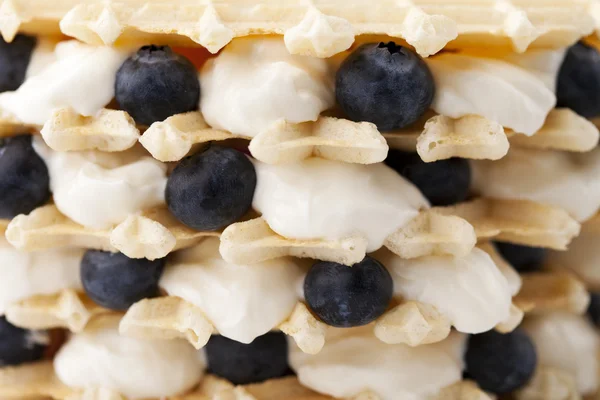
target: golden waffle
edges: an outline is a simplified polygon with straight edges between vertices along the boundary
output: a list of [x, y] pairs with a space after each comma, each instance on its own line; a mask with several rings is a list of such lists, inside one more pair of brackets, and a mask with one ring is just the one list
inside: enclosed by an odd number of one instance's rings
[[529, 47], [560, 47], [569, 45], [579, 38], [592, 32], [595, 27], [594, 19], [588, 12], [595, 3], [588, 0], [525, 1], [521, 0], [464, 0], [460, 1], [434, 0], [382, 1], [375, 3], [358, 0], [347, 1], [315, 0], [308, 2], [300, 0], [279, 1], [273, 0], [207, 0], [200, 2], [193, 0], [168, 1], [112, 0], [58, 0], [50, 3], [43, 0], [3, 0], [0, 6], [0, 31], [5, 39], [11, 41], [17, 31], [40, 34], [65, 34], [85, 42], [97, 44], [129, 41], [166, 42], [189, 44], [197, 43], [215, 52], [227, 44], [232, 38], [254, 34], [283, 34], [288, 48], [292, 53], [327, 57], [351, 47], [356, 35], [383, 35], [403, 39], [423, 55], [434, 54], [452, 41], [453, 46], [508, 46], [522, 52]]

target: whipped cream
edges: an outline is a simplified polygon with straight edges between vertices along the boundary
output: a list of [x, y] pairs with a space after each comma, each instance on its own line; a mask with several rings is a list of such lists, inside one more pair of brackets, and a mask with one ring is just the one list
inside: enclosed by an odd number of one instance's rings
[[507, 281], [510, 291], [511, 295], [514, 296], [519, 292], [522, 285], [522, 280], [519, 274], [511, 265], [506, 262], [499, 263], [495, 262], [496, 265], [500, 271]]
[[591, 323], [583, 316], [560, 312], [555, 312], [550, 314], [528, 317], [523, 324], [523, 328], [528, 332], [536, 347], [539, 365], [550, 367], [565, 371], [573, 376], [580, 393], [584, 395], [595, 392], [598, 387], [599, 364], [598, 355], [600, 348], [600, 339]]
[[254, 161], [257, 177], [257, 184], [253, 201], [253, 208], [262, 213], [262, 216], [273, 230], [283, 236], [296, 239], [314, 239], [319, 238], [335, 240], [361, 234], [368, 242], [367, 251], [371, 252], [381, 247], [388, 236], [414, 218], [420, 209], [428, 207], [428, 203], [416, 187], [393, 170], [381, 163], [368, 165], [352, 164], [316, 158], [310, 158], [298, 163], [281, 165], [272, 165]]
[[160, 286], [170, 295], [177, 296], [199, 307], [211, 321], [221, 335], [243, 343], [250, 343], [257, 337], [267, 333], [286, 319], [292, 312], [298, 300], [295, 290], [296, 284], [303, 275], [303, 270], [290, 259], [285, 258], [249, 265], [237, 265], [228, 263], [221, 258], [219, 251], [219, 238], [208, 238], [196, 247], [177, 253], [165, 270], [160, 281]]
[[374, 336], [372, 326], [346, 329], [328, 328], [326, 344], [321, 352], [315, 355], [304, 354], [288, 337], [290, 366], [296, 372], [301, 383], [314, 390], [339, 398], [350, 398], [366, 391], [371, 391], [383, 400], [424, 400], [437, 393], [444, 387], [459, 381], [462, 377], [463, 359], [466, 344], [465, 335], [455, 332], [442, 342], [414, 347], [401, 344], [385, 344]]
[[544, 83], [549, 90], [555, 93], [558, 74], [563, 62], [567, 49], [563, 48], [561, 49], [531, 49], [524, 53], [515, 53], [511, 52], [498, 57], [500, 59], [516, 65], [525, 69], [529, 72], [533, 74]]
[[[556, 98], [550, 87], [549, 81], [557, 76], [561, 57], [547, 52], [538, 52], [522, 56], [514, 55], [500, 59], [453, 53], [447, 53], [425, 59], [431, 70], [436, 84], [436, 93], [431, 107], [439, 114], [455, 118], [473, 114], [485, 117], [517, 132], [531, 136], [541, 128], [550, 110], [555, 106]], [[549, 60], [553, 62], [544, 66]]]
[[55, 52], [55, 48], [58, 42], [55, 40], [41, 37], [37, 37], [37, 43], [31, 55], [30, 61], [27, 68], [26, 74], [26, 78], [29, 78], [40, 73], [42, 71], [57, 60]]
[[80, 114], [86, 116], [94, 115], [109, 103], [114, 96], [114, 86], [117, 70], [130, 53], [130, 49], [121, 49], [108, 46], [92, 46], [73, 40], [57, 43], [55, 50], [56, 60], [41, 71], [37, 72], [39, 65], [34, 57], [34, 65], [29, 69], [33, 71], [17, 91], [0, 93], [0, 107], [12, 113], [24, 123], [42, 125], [50, 118], [54, 108], [70, 107]]
[[48, 250], [36, 252], [26, 252], [18, 251], [7, 242], [3, 235], [0, 236], [0, 315], [3, 315], [11, 304], [35, 295], [53, 294], [65, 289], [82, 289], [80, 278], [80, 262], [85, 251], [81, 249], [66, 249]]
[[443, 314], [447, 316], [458, 331], [469, 333], [479, 333], [487, 331], [508, 318], [512, 299], [512, 290], [506, 279], [487, 253], [476, 247], [466, 257], [440, 256], [427, 256], [409, 260], [400, 258], [385, 249], [373, 256], [386, 266], [393, 278], [395, 295], [410, 300], [414, 300], [433, 305]]
[[552, 264], [571, 270], [588, 286], [595, 289], [600, 289], [600, 231], [593, 231], [585, 229], [585, 224], [584, 228], [579, 236], [570, 243], [567, 251], [552, 251], [548, 257]]
[[600, 148], [586, 153], [576, 153], [518, 148], [512, 148], [503, 159], [492, 161], [471, 161], [472, 171], [472, 187], [475, 192], [488, 197], [529, 200], [563, 208], [579, 221], [585, 221], [595, 214], [600, 207]]
[[159, 398], [180, 394], [190, 389], [200, 381], [204, 372], [205, 364], [202, 356], [186, 341], [179, 339], [164, 341], [133, 338], [120, 335], [118, 331], [119, 316], [109, 316], [93, 322], [84, 332], [73, 335], [67, 343], [63, 345], [54, 360], [54, 367], [57, 377], [67, 386], [78, 389], [95, 388], [106, 388], [120, 393], [130, 399], [151, 398]]
[[215, 58], [208, 60], [200, 72], [201, 92], [200, 106], [206, 122], [214, 128], [226, 130], [236, 134], [253, 137], [270, 127], [275, 121], [282, 120], [293, 123], [316, 121], [320, 113], [334, 105], [333, 73], [324, 59], [290, 54], [281, 38], [240, 38], [233, 41]]
[[148, 156], [144, 152], [134, 148], [125, 152], [109, 153], [94, 151], [70, 152], [58, 152], [49, 148], [39, 136], [33, 139], [33, 147], [46, 163], [50, 177], [50, 186], [56, 206], [64, 214], [76, 222], [86, 227], [96, 229], [105, 229], [123, 221], [130, 215], [164, 203], [164, 195], [167, 179], [167, 166]]

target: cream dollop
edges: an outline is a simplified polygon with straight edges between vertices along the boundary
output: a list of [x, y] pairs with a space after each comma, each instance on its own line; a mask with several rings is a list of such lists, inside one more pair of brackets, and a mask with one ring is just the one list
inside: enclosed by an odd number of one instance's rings
[[37, 42], [30, 59], [26, 73], [26, 79], [38, 74], [50, 65], [56, 62], [57, 58], [55, 52], [55, 48], [58, 42], [52, 39], [37, 37]]
[[529, 72], [533, 74], [545, 84], [551, 92], [555, 93], [558, 74], [563, 62], [567, 49], [565, 48], [557, 49], [531, 49], [524, 53], [507, 53], [498, 58], [516, 65], [525, 69]]
[[440, 256], [428, 256], [409, 260], [401, 258], [388, 251], [382, 251], [374, 256], [388, 268], [393, 278], [395, 295], [433, 305], [443, 314], [447, 316], [458, 331], [469, 333], [480, 333], [491, 329], [496, 325], [508, 318], [512, 299], [512, 290], [506, 279], [487, 253], [476, 247], [466, 257]]
[[50, 186], [56, 206], [64, 214], [79, 224], [95, 229], [105, 229], [123, 221], [130, 215], [164, 203], [164, 194], [167, 178], [167, 166], [135, 149], [117, 153], [108, 153], [96, 151], [70, 152], [58, 152], [51, 149], [37, 136], [33, 142], [34, 150], [45, 160], [50, 176]]
[[78, 389], [93, 388], [106, 388], [120, 393], [130, 399], [159, 398], [180, 394], [190, 389], [200, 381], [204, 372], [205, 364], [202, 356], [188, 342], [179, 339], [164, 341], [133, 338], [120, 335], [118, 331], [119, 316], [110, 316], [94, 321], [84, 332], [73, 335], [57, 354], [54, 360], [54, 368], [57, 376], [67, 386]]
[[206, 315], [221, 335], [243, 343], [249, 343], [257, 337], [270, 331], [286, 319], [292, 312], [298, 300], [295, 290], [297, 282], [303, 274], [303, 270], [291, 259], [283, 258], [250, 265], [236, 265], [225, 262], [219, 254], [219, 238], [208, 238], [196, 247], [177, 253], [167, 267], [160, 281], [160, 285], [168, 294], [182, 298], [199, 307]]
[[393, 170], [381, 163], [368, 165], [352, 164], [316, 158], [310, 158], [301, 162], [282, 165], [272, 165], [254, 161], [257, 177], [257, 184], [253, 201], [253, 208], [260, 212], [273, 231], [285, 237], [299, 239], [313, 239], [320, 238], [334, 240], [360, 234], [368, 240], [367, 252], [374, 251], [382, 246], [387, 236], [403, 226], [417, 215], [419, 209], [428, 207], [428, 203], [416, 187]]
[[[548, 86], [549, 77], [556, 79], [560, 63], [554, 62], [544, 68], [539, 66], [551, 57], [542, 51], [537, 54], [528, 54], [521, 59], [517, 56], [512, 56], [504, 60], [463, 54], [447, 53], [428, 58], [426, 61], [432, 72], [436, 85], [436, 93], [431, 108], [440, 114], [454, 118], [472, 114], [485, 117], [517, 132], [531, 136], [541, 128], [550, 110], [555, 106], [556, 98], [553, 91]], [[550, 60], [555, 61], [556, 57]]]
[[512, 148], [503, 159], [492, 161], [471, 161], [473, 189], [476, 193], [489, 197], [529, 200], [560, 207], [564, 209], [579, 221], [585, 221], [595, 214], [600, 207], [600, 148], [586, 153], [576, 153], [518, 148]]
[[444, 387], [461, 380], [465, 347], [465, 335], [455, 332], [442, 342], [414, 347], [401, 344], [390, 345], [382, 342], [374, 336], [372, 326], [347, 329], [329, 328], [326, 340], [326, 344], [321, 352], [315, 355], [304, 354], [292, 340], [288, 340], [290, 365], [297, 374], [302, 384], [316, 391], [340, 398], [350, 398], [366, 391], [371, 391], [383, 400], [424, 400], [437, 393]]
[[0, 234], [0, 316], [5, 313], [8, 306], [18, 301], [37, 295], [53, 294], [63, 289], [81, 289], [80, 272], [80, 263], [84, 253], [84, 249], [68, 249], [48, 250], [36, 252], [26, 252], [18, 251], [8, 243], [4, 237]]
[[500, 271], [507, 281], [512, 296], [515, 296], [519, 292], [522, 285], [522, 281], [521, 277], [517, 271], [509, 264], [505, 262], [501, 265], [496, 262], [496, 265]]
[[534, 343], [537, 351], [538, 364], [562, 370], [572, 375], [581, 394], [585, 395], [595, 392], [598, 387], [599, 364], [598, 355], [600, 348], [600, 339], [591, 323], [583, 316], [560, 312], [555, 312], [550, 314], [527, 317], [522, 327], [528, 332]]
[[275, 121], [282, 120], [295, 123], [317, 120], [320, 113], [334, 104], [333, 74], [324, 59], [290, 54], [281, 38], [246, 38], [233, 40], [216, 58], [207, 61], [202, 70], [200, 76], [202, 94], [200, 104], [201, 110], [207, 123], [214, 128], [226, 130], [233, 133], [253, 137], [271, 126]]
[[554, 265], [570, 269], [589, 287], [595, 289], [600, 289], [600, 230], [587, 229], [584, 224], [584, 228], [579, 236], [572, 240], [567, 251], [552, 251], [548, 257], [551, 263]]
[[[55, 52], [56, 60], [45, 68], [29, 76], [16, 92], [0, 93], [0, 106], [12, 113], [20, 120], [29, 124], [43, 125], [50, 117], [54, 109], [64, 107], [70, 107], [80, 114], [86, 116], [91, 116], [107, 105], [114, 96], [114, 86], [117, 70], [130, 53], [130, 49], [120, 49], [109, 46], [92, 46], [74, 40], [62, 42], [56, 45]], [[37, 70], [39, 66], [33, 67]]]

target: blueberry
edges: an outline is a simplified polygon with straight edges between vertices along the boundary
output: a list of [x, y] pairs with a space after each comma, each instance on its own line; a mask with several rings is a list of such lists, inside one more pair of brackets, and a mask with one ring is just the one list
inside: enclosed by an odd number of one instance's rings
[[600, 293], [596, 292], [592, 292], [590, 295], [590, 303], [587, 312], [592, 321], [596, 326], [600, 327]]
[[270, 332], [256, 338], [249, 344], [245, 344], [220, 336], [212, 336], [205, 347], [209, 371], [218, 376], [224, 378], [237, 385], [261, 382], [272, 378], [276, 378], [291, 374], [288, 364], [288, 356], [287, 341], [285, 335], [280, 332]]
[[385, 163], [414, 184], [430, 202], [433, 206], [442, 206], [451, 205], [462, 201], [466, 199], [469, 193], [471, 178], [471, 169], [468, 161], [460, 158], [454, 158], [427, 163], [421, 160], [420, 156], [414, 152], [406, 152], [398, 150], [390, 150]]
[[393, 282], [390, 274], [383, 265], [367, 255], [362, 261], [351, 266], [351, 267], [333, 262], [320, 261], [315, 263], [309, 271], [304, 282], [304, 295], [310, 309], [326, 324], [337, 327], [354, 327], [368, 324], [384, 313], [389, 306], [393, 293]]
[[37, 207], [42, 205], [50, 199], [49, 183], [49, 176], [47, 168], [44, 162], [33, 149], [31, 135], [20, 135], [12, 137], [0, 139], [0, 219], [10, 219], [20, 214], [27, 214]]
[[547, 254], [547, 250], [543, 248], [525, 246], [504, 242], [495, 242], [495, 245], [500, 254], [519, 272], [531, 272], [540, 270], [545, 260]]
[[350, 120], [372, 122], [382, 131], [397, 129], [407, 126], [418, 120], [430, 106], [434, 98], [435, 88], [433, 77], [426, 63], [416, 54], [410, 50], [393, 42], [364, 44], [354, 51], [342, 64], [337, 73], [336, 80], [336, 96], [339, 104]]
[[20, 34], [16, 36], [12, 42], [7, 43], [0, 37], [0, 92], [11, 91], [17, 90], [24, 81], [27, 70], [32, 54], [37, 42], [36, 38]]
[[196, 69], [188, 59], [175, 53], [167, 46], [156, 46], [152, 45], [143, 47], [125, 61], [118, 70], [115, 83], [115, 97], [121, 108], [126, 111], [140, 124], [149, 125], [157, 121], [161, 121], [173, 115], [198, 110], [200, 91], [200, 86]]
[[41, 360], [47, 347], [47, 336], [42, 332], [35, 332], [19, 328], [9, 323], [5, 317], [0, 317], [0, 367], [16, 365]]
[[113, 253], [95, 250], [90, 250], [85, 253], [80, 266], [81, 278], [83, 287], [88, 296], [95, 302], [104, 307], [115, 310], [126, 310], [134, 303], [145, 298], [154, 297], [159, 293], [158, 283], [165, 265], [165, 258], [151, 261], [146, 259], [131, 259], [120, 253]]
[[536, 350], [532, 341], [524, 331], [518, 329], [510, 333], [502, 334], [493, 330], [481, 334], [469, 336], [468, 347], [465, 356], [466, 368], [465, 372], [466, 376], [476, 381], [483, 390], [497, 394], [507, 394], [525, 385], [533, 375], [537, 362]]
[[583, 43], [579, 42], [571, 47], [567, 52], [557, 78], [557, 106], [570, 108], [582, 116], [589, 118], [600, 116], [600, 52], [594, 48]]
[[251, 207], [257, 179], [253, 164], [245, 155], [234, 149], [212, 145], [206, 151], [196, 154], [181, 161], [174, 170], [168, 179], [165, 196], [168, 207], [175, 217], [184, 224], [196, 230], [209, 231], [218, 230], [238, 220], [248, 212]]

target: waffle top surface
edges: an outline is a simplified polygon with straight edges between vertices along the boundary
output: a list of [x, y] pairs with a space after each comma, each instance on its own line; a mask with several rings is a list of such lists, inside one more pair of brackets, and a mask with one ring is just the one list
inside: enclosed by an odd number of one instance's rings
[[60, 0], [49, 2], [45, 0], [1, 0], [0, 5], [0, 32], [6, 40], [11, 40], [18, 31], [36, 34], [65, 34], [86, 42], [95, 44], [134, 41], [166, 42], [190, 45], [199, 44], [214, 52], [218, 51], [235, 37], [260, 34], [283, 34], [288, 48], [292, 53], [327, 57], [347, 49], [358, 35], [382, 35], [403, 39], [423, 56], [434, 54], [446, 46], [455, 47], [508, 46], [519, 52], [531, 47], [562, 47], [593, 31], [596, 24], [594, 18], [600, 7], [595, 0], [409, 0], [368, 2], [364, 0], [288, 0], [283, 2], [276, 0], [176, 0], [119, 0]]

